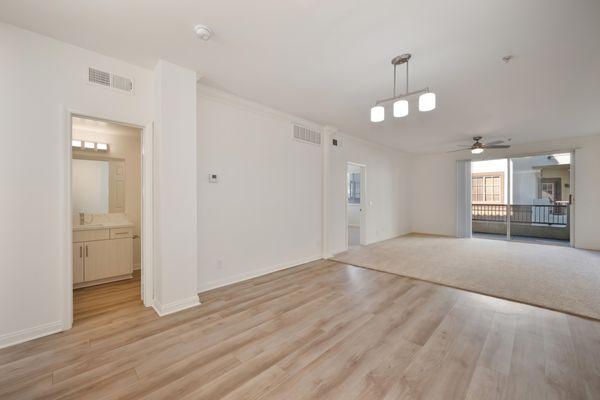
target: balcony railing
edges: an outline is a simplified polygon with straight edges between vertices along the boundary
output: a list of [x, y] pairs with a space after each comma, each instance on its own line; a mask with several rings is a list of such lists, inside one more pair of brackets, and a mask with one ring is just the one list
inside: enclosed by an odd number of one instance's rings
[[517, 205], [495, 204], [472, 204], [472, 221], [506, 222], [507, 217], [510, 213], [510, 222], [514, 223], [567, 226], [568, 224], [569, 204], [539, 205]]

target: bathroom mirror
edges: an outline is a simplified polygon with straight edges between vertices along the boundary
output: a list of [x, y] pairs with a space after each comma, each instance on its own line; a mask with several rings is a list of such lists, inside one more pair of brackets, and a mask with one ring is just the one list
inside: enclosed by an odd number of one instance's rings
[[74, 213], [84, 212], [91, 214], [105, 214], [109, 212], [109, 176], [110, 170], [109, 165], [109, 161], [101, 160], [77, 159], [72, 159], [72, 203]]

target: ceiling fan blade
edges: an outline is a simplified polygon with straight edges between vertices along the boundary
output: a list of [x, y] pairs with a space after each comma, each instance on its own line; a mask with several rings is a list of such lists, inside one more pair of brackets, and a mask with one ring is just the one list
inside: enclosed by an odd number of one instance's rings
[[487, 146], [500, 144], [505, 142], [502, 140], [494, 140], [496, 141], [492, 141], [484, 144]]
[[449, 151], [445, 152], [447, 153], [452, 153], [462, 151], [469, 150], [472, 148], [470, 147], [465, 147], [460, 149]]
[[491, 145], [487, 144], [487, 145], [482, 146], [487, 149], [504, 149], [512, 147], [509, 145]]

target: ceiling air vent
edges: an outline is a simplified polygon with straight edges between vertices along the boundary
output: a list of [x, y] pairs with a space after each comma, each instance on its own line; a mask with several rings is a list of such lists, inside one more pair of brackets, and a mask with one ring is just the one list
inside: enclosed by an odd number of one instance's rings
[[317, 131], [306, 128], [299, 125], [293, 124], [293, 134], [295, 139], [305, 142], [317, 145], [321, 145], [321, 133]]
[[114, 89], [122, 92], [133, 93], [133, 80], [129, 78], [114, 74], [94, 68], [89, 67], [88, 72], [88, 82], [95, 85], [98, 85]]

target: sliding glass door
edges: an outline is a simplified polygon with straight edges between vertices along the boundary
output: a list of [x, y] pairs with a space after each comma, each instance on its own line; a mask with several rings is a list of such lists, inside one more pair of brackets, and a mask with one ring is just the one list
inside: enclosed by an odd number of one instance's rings
[[571, 237], [571, 201], [572, 197], [571, 166], [571, 153], [551, 153], [539, 155], [472, 162], [472, 228], [475, 236], [489, 238], [502, 238], [530, 242], [561, 244], [569, 245]]

